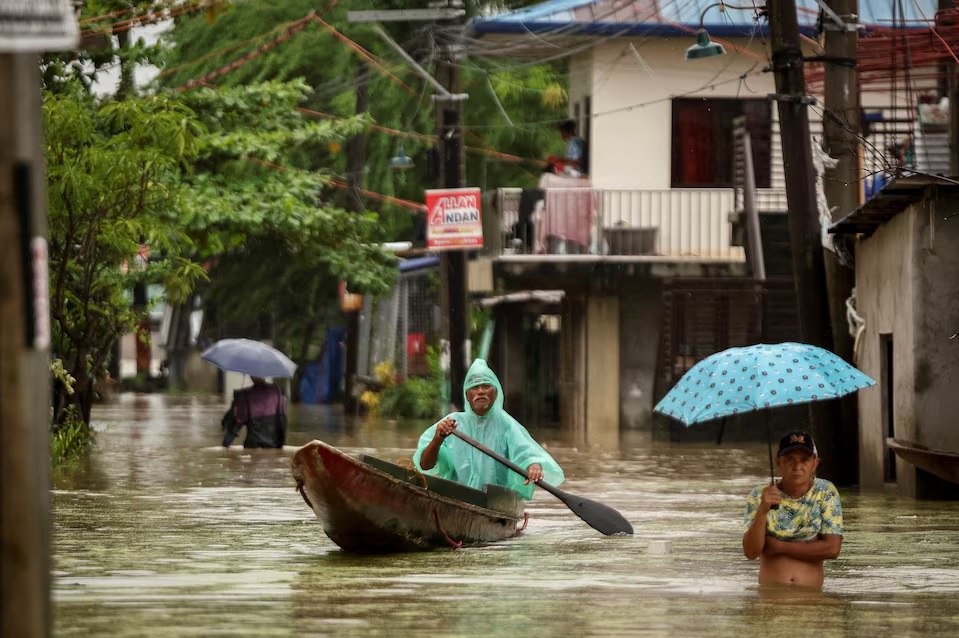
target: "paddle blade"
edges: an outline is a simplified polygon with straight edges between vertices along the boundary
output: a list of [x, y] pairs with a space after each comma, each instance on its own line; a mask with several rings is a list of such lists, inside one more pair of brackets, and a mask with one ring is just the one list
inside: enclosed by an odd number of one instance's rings
[[634, 531], [632, 525], [616, 510], [606, 505], [585, 498], [581, 496], [570, 494], [551, 486], [549, 491], [562, 500], [572, 512], [593, 528], [605, 535], [632, 535]]

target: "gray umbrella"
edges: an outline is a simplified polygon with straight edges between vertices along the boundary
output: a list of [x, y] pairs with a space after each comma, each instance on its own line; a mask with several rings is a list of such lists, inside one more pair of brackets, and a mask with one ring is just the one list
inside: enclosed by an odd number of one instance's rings
[[241, 338], [239, 339], [223, 339], [217, 342], [202, 353], [201, 358], [212, 363], [224, 370], [243, 373], [259, 377], [292, 377], [296, 368], [296, 364], [280, 351], [261, 342]]

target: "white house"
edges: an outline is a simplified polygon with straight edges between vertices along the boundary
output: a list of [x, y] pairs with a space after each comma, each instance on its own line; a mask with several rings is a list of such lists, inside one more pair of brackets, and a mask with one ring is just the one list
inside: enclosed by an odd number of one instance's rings
[[[661, 192], [663, 214], [681, 214], [691, 191], [698, 194], [693, 205], [728, 212], [732, 206], [732, 118], [745, 114], [751, 136], [757, 184], [767, 208], [785, 210], [784, 183], [776, 103], [768, 97], [775, 92], [766, 19], [755, 10], [736, 10], [708, 0], [645, 2], [614, 0], [551, 0], [535, 6], [478, 20], [470, 24], [478, 40], [477, 55], [518, 55], [568, 60], [570, 116], [589, 143], [592, 187], [607, 190], [636, 189], [652, 194]], [[882, 142], [863, 146], [863, 175], [870, 175], [888, 161], [890, 145], [902, 144], [911, 133], [912, 112], [898, 112], [913, 107], [918, 93], [935, 89], [935, 81], [907, 77], [903, 67], [898, 74], [862, 93], [863, 108], [876, 113], [873, 133], [883, 134]], [[892, 27], [927, 30], [937, 10], [937, 0], [901, 3], [890, 0], [861, 1], [859, 22], [871, 38], [889, 33]], [[806, 56], [822, 54], [819, 28], [820, 6], [817, 0], [797, 0], [799, 24]], [[723, 44], [729, 54], [686, 61], [683, 54], [694, 42], [701, 18], [712, 39]], [[820, 135], [823, 109], [821, 100], [809, 110], [813, 135]], [[728, 248], [726, 224], [707, 223], [701, 236], [713, 242], [712, 232], [720, 232]], [[812, 96], [822, 91], [821, 66], [811, 66], [808, 76], [820, 79], [808, 88]], [[704, 247], [704, 254], [716, 254], [716, 248]], [[696, 247], [683, 246], [681, 253], [688, 254]], [[662, 255], [676, 252], [663, 245]]]
[[[595, 205], [590, 241], [538, 242], [532, 254], [502, 255], [493, 260], [494, 280], [512, 289], [546, 287], [566, 291], [560, 310], [559, 381], [561, 422], [575, 430], [597, 426], [645, 428], [659, 376], [683, 373], [703, 348], [739, 345], [751, 321], [732, 314], [756, 303], [731, 295], [697, 320], [724, 337], [696, 348], [676, 347], [675, 330], [681, 323], [669, 305], [671, 286], [697, 278], [730, 282], [747, 274], [743, 249], [735, 244], [729, 218], [737, 206], [734, 193], [733, 118], [744, 115], [751, 140], [760, 208], [783, 219], [786, 205], [774, 81], [766, 20], [757, 10], [738, 10], [707, 0], [551, 0], [532, 7], [473, 20], [466, 48], [470, 56], [568, 61], [570, 115], [589, 144], [591, 192]], [[861, 65], [871, 65], [861, 79], [863, 119], [870, 127], [861, 151], [864, 199], [874, 172], [897, 164], [931, 168], [929, 140], [916, 135], [914, 109], [920, 94], [937, 94], [936, 79], [894, 51], [894, 37], [931, 31], [938, 0], [901, 3], [894, 0], [861, 0], [858, 20], [868, 38], [860, 38]], [[804, 56], [823, 55], [820, 39], [820, 1], [796, 0]], [[685, 56], [701, 25], [729, 54], [686, 61]], [[809, 60], [807, 93], [817, 98], [822, 92], [822, 65]], [[823, 107], [820, 98], [810, 109], [811, 134], [821, 134]], [[625, 231], [634, 232], [638, 242], [620, 251], [610, 238]], [[560, 202], [561, 222], [580, 221]], [[630, 395], [643, 396], [641, 409], [627, 409]], [[586, 201], [581, 190], [567, 194], [577, 202]], [[545, 224], [550, 222], [550, 194], [547, 190]], [[516, 209], [501, 204], [500, 214], [516, 214]], [[748, 326], [733, 336], [729, 323]], [[779, 253], [788, 261], [788, 242]]]

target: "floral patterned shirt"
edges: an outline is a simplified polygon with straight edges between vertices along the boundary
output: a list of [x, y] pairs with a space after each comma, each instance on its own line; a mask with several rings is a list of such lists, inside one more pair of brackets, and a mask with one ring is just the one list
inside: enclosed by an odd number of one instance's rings
[[[833, 534], [842, 535], [842, 508], [839, 493], [835, 486], [828, 480], [816, 478], [811, 488], [798, 499], [794, 499], [783, 493], [782, 502], [778, 510], [770, 510], [766, 516], [766, 533], [782, 541], [799, 541], [812, 540], [819, 534]], [[761, 484], [754, 489], [748, 498], [744, 520], [745, 529], [751, 526], [759, 507], [763, 490], [767, 484]]]

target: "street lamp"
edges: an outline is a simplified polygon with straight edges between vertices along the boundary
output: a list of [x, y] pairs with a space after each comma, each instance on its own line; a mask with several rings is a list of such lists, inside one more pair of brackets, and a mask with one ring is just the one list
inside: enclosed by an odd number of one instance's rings
[[412, 158], [406, 155], [404, 147], [400, 146], [397, 151], [396, 155], [392, 157], [389, 161], [390, 168], [394, 170], [404, 170], [412, 168], [414, 165]]
[[755, 9], [755, 7], [750, 7], [731, 5], [724, 2], [719, 2], [708, 5], [701, 14], [698, 33], [697, 31], [697, 43], [691, 46], [685, 51], [685, 60], [698, 59], [726, 54], [725, 48], [719, 43], [712, 42], [708, 33], [704, 27], [704, 19], [707, 12], [714, 7], [720, 7], [720, 11], [724, 12], [727, 8], [731, 9], [744, 10]]

